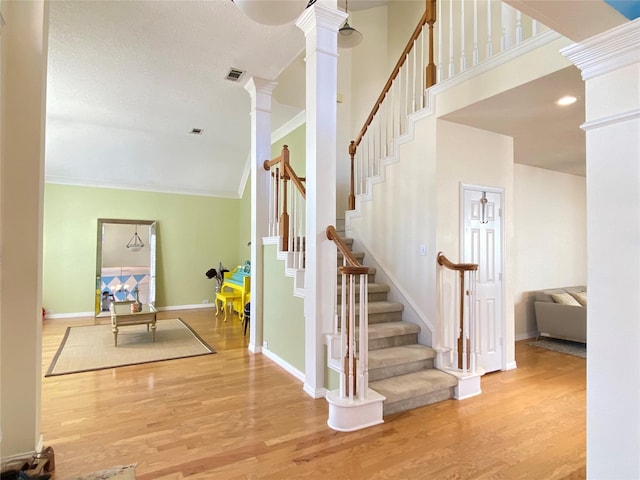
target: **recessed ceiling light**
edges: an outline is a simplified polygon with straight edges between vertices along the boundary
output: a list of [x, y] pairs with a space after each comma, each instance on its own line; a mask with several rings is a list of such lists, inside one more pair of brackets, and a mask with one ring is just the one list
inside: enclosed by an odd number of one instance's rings
[[570, 105], [576, 102], [577, 101], [577, 97], [568, 95], [562, 97], [556, 101], [556, 104], [560, 106], [565, 106]]

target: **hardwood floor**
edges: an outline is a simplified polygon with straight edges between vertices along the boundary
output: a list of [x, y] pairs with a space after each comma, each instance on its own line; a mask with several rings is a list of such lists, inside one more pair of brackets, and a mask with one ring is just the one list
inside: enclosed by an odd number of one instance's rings
[[[46, 444], [54, 447], [56, 458], [55, 480], [66, 480], [82, 474], [120, 464], [137, 463], [137, 480], [276, 479], [585, 479], [586, 360], [529, 346], [524, 342], [516, 343], [517, 370], [488, 374], [482, 378], [483, 395], [462, 401], [449, 401], [386, 417], [384, 424], [352, 433], [333, 432], [326, 425], [328, 408], [325, 399], [313, 400], [304, 393], [300, 382], [262, 355], [250, 355], [238, 318], [224, 322], [209, 310], [161, 312], [159, 318], [182, 318], [216, 349], [218, 354], [42, 379], [42, 430]], [[68, 325], [92, 323], [93, 319], [69, 321], [45, 320], [43, 331], [43, 372], [46, 371]]]

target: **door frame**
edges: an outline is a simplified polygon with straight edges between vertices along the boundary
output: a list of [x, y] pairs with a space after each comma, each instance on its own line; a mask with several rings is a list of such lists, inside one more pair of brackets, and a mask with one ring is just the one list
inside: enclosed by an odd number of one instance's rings
[[504, 188], [484, 186], [460, 182], [459, 187], [459, 255], [460, 261], [464, 261], [465, 222], [464, 217], [464, 195], [466, 191], [494, 193], [500, 195], [500, 215], [501, 221], [500, 225], [501, 255], [501, 304], [499, 309], [500, 319], [500, 323], [501, 345], [502, 349], [501, 356], [501, 370], [506, 372], [507, 368], [506, 347], [505, 343], [506, 335], [506, 246], [505, 201]]

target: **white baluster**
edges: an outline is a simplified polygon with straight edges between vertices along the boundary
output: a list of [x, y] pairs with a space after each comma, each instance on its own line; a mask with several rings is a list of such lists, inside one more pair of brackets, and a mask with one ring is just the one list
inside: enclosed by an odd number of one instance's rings
[[520, 44], [523, 40], [523, 35], [522, 18], [522, 14], [521, 12], [516, 10], [516, 44]]
[[346, 333], [346, 316], [347, 312], [346, 307], [346, 275], [342, 274], [341, 277], [341, 301], [340, 324], [339, 326], [340, 330], [340, 341], [341, 349], [340, 360], [342, 363], [342, 370], [340, 386], [340, 397], [343, 398], [346, 396], [346, 392], [347, 372], [344, 371], [344, 361], [347, 350], [348, 341]]
[[437, 58], [435, 62], [437, 65], [437, 84], [444, 80], [443, 75], [443, 27], [442, 16], [439, 12], [443, 12], [442, 7], [443, 0], [438, 0], [437, 6], [437, 10], [438, 14], [441, 18], [436, 22], [437, 30], [438, 47], [437, 52]]
[[454, 39], [453, 6], [454, 2], [450, 0], [449, 5], [449, 23], [448, 21], [449, 29], [449, 74], [448, 78], [453, 77], [455, 73], [454, 56]]
[[487, 60], [492, 58], [493, 54], [493, 46], [492, 23], [492, 0], [487, 0], [487, 56]]
[[479, 21], [478, 16], [478, 0], [474, 0], [473, 7], [473, 65], [477, 65], [479, 63], [478, 32]]
[[356, 350], [355, 333], [355, 296], [354, 275], [348, 275], [349, 287], [348, 286], [349, 296], [349, 326], [350, 324], [349, 333], [349, 362], [348, 369], [349, 375], [348, 379], [349, 383], [349, 397], [352, 401], [354, 397], [353, 387], [352, 389], [355, 372], [353, 368]]
[[421, 53], [420, 58], [421, 60], [419, 64], [420, 72], [420, 83], [419, 87], [420, 97], [420, 109], [425, 108], [426, 72], [426, 66], [428, 62], [428, 54], [425, 50], [425, 26], [423, 25], [420, 35], [421, 43]]
[[416, 105], [416, 93], [417, 69], [416, 71], [417, 65], [417, 44], [415, 39], [412, 46], [413, 62], [412, 86], [411, 104], [412, 106], [411, 113], [415, 112], [417, 108]]
[[461, 54], [460, 63], [460, 71], [463, 72], [466, 70], [466, 45], [465, 30], [466, 32], [465, 23], [465, 2], [463, 0], [460, 4], [461, 11], [460, 18], [461, 41], [460, 56]]

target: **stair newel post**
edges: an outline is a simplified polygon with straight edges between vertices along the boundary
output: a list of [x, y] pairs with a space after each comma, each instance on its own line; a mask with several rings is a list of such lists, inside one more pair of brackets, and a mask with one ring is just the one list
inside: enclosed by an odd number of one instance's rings
[[352, 140], [349, 145], [350, 165], [350, 191], [348, 199], [348, 210], [355, 210], [355, 189], [354, 170], [355, 158], [357, 147], [354, 140]]
[[367, 275], [360, 274], [360, 346], [359, 351], [361, 374], [361, 382], [359, 395], [361, 399], [365, 399], [368, 388], [368, 301], [367, 296], [368, 294]]
[[288, 251], [289, 243], [289, 225], [288, 202], [288, 191], [287, 187], [289, 178], [288, 170], [289, 164], [289, 155], [288, 146], [284, 144], [281, 157], [282, 169], [282, 211], [280, 217], [280, 227], [281, 251]]
[[428, 88], [436, 84], [436, 66], [434, 60], [434, 35], [433, 28], [436, 21], [437, 14], [436, 7], [436, 0], [426, 0], [426, 10], [429, 40], [429, 61], [426, 70], [426, 83], [425, 88]]
[[276, 167], [275, 172], [275, 204], [274, 206], [275, 220], [277, 227], [276, 234], [280, 235], [280, 201], [281, 203], [280, 188], [281, 182], [280, 167]]
[[341, 270], [341, 297], [340, 314], [338, 326], [340, 333], [340, 342], [343, 354], [343, 360], [342, 373], [340, 381], [340, 394], [341, 398], [347, 397], [348, 389], [347, 383], [348, 373], [348, 350], [349, 352], [348, 335], [347, 308], [347, 291], [346, 278], [345, 274]]
[[[459, 278], [458, 293], [459, 318], [455, 322], [456, 326], [454, 331], [457, 332], [457, 368], [466, 371], [469, 367], [471, 346], [474, 345], [474, 353], [477, 340], [475, 337], [476, 330], [475, 325], [475, 296], [474, 291], [476, 278], [475, 273], [478, 268], [477, 264], [464, 263], [456, 264], [447, 259], [443, 253], [439, 252], [436, 260], [439, 265], [451, 270], [458, 272]], [[464, 320], [465, 302], [465, 297], [469, 297], [469, 316], [466, 325]], [[469, 281], [471, 284], [469, 291], [465, 290], [465, 275], [469, 271]]]
[[470, 362], [469, 366], [472, 373], [476, 373], [476, 364], [478, 349], [477, 341], [478, 343], [476, 332], [478, 331], [477, 327], [476, 310], [475, 305], [476, 299], [475, 295], [476, 293], [475, 289], [476, 283], [476, 270], [469, 271], [469, 287], [468, 291], [469, 301], [469, 318], [468, 316], [470, 336], [473, 341], [470, 346]]
[[464, 339], [465, 335], [464, 328], [464, 301], [465, 297], [464, 290], [464, 270], [459, 270], [459, 293], [460, 291], [459, 300], [459, 314], [458, 337], [457, 345], [458, 357], [458, 368], [463, 369], [463, 365]]

